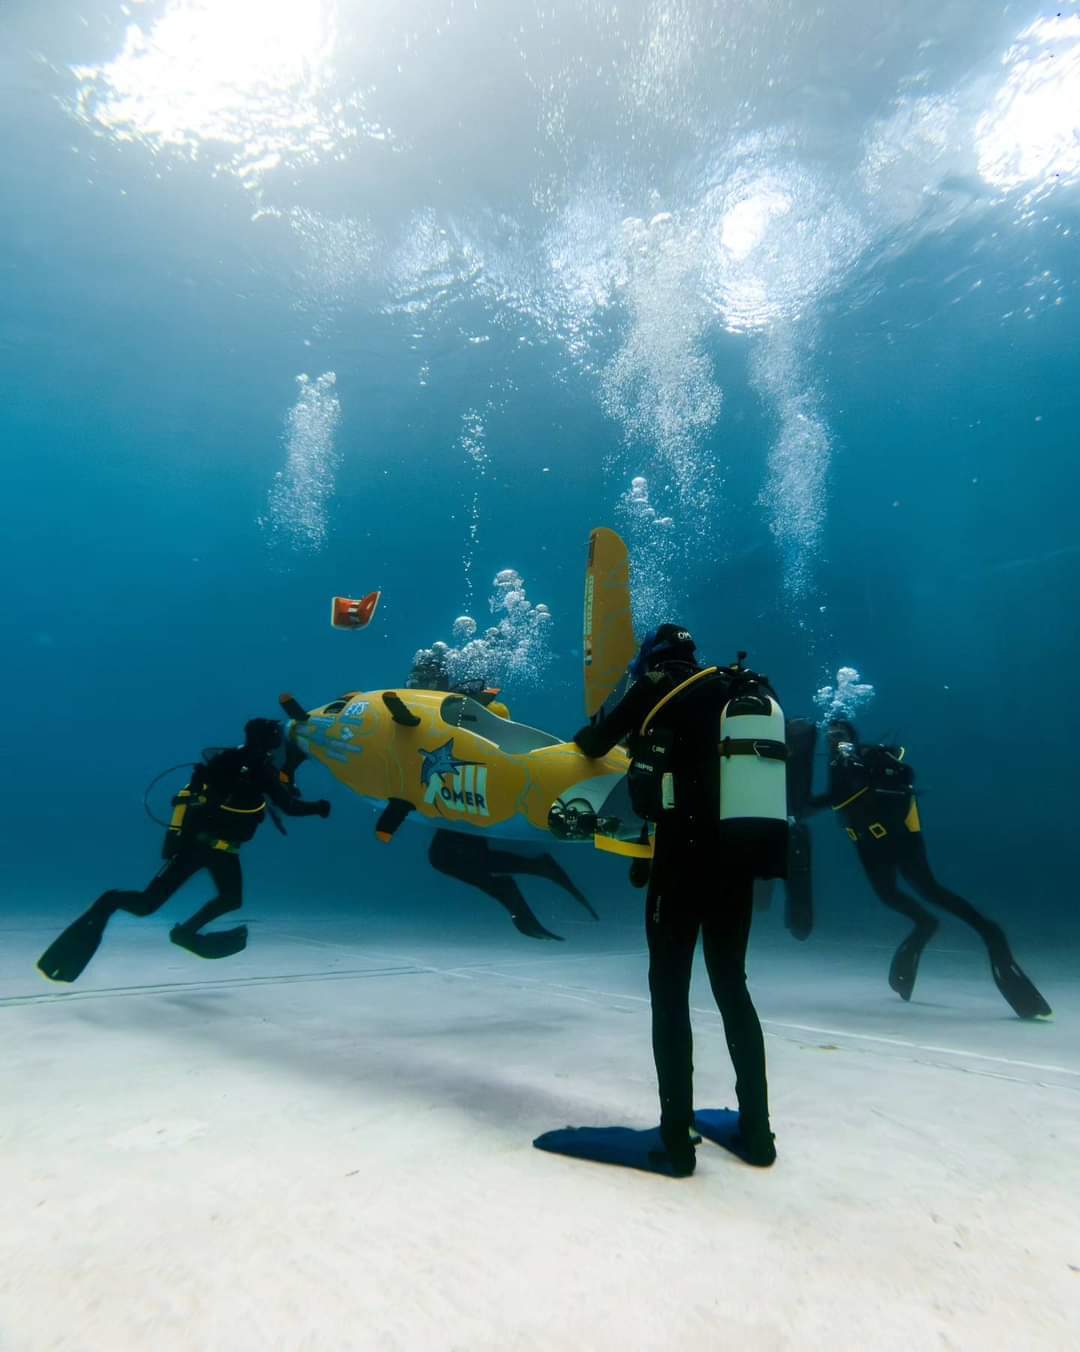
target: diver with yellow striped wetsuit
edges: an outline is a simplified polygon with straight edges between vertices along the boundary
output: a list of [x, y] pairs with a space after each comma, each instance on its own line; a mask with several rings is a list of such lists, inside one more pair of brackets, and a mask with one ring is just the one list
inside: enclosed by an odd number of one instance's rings
[[840, 818], [857, 851], [868, 880], [882, 903], [913, 921], [913, 929], [894, 954], [889, 973], [889, 986], [906, 1001], [911, 998], [922, 952], [938, 928], [938, 922], [919, 901], [900, 888], [898, 877], [908, 883], [918, 896], [968, 924], [986, 944], [994, 983], [1018, 1016], [1027, 1020], [1050, 1017], [1050, 1006], [1016, 962], [1004, 931], [965, 900], [939, 883], [929, 865], [914, 785], [914, 773], [901, 747], [860, 745], [855, 725], [846, 719], [833, 719], [826, 730], [829, 749], [829, 788], [827, 796], [813, 799], [813, 807], [829, 806]]
[[36, 965], [48, 979], [71, 983], [79, 977], [99, 947], [108, 921], [119, 909], [140, 917], [153, 914], [199, 871], [208, 871], [217, 894], [186, 921], [172, 928], [171, 942], [202, 958], [222, 958], [241, 952], [247, 943], [247, 926], [203, 934], [205, 926], [242, 905], [242, 873], [238, 850], [254, 836], [260, 824], [277, 809], [289, 816], [329, 816], [331, 804], [326, 800], [304, 801], [293, 785], [291, 771], [276, 765], [274, 756], [283, 745], [283, 727], [277, 720], [258, 718], [246, 723], [244, 745], [210, 753], [195, 767], [189, 784], [174, 798], [174, 810], [163, 845], [164, 864], [143, 891], [108, 890], [47, 949]]

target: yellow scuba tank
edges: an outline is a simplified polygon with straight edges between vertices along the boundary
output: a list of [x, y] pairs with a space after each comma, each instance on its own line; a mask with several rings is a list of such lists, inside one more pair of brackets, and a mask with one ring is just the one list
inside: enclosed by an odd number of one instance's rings
[[[251, 796], [256, 800], [247, 805], [235, 801], [236, 788], [220, 797], [209, 788], [206, 781], [207, 767], [227, 748], [212, 748], [203, 752], [203, 760], [192, 766], [195, 774], [172, 799], [173, 810], [167, 825], [162, 847], [162, 858], [171, 860], [185, 844], [197, 838], [198, 843], [214, 849], [233, 852], [251, 839], [268, 811], [278, 830], [284, 834], [284, 828], [263, 794], [256, 792]], [[280, 770], [278, 776], [280, 782], [287, 787], [291, 786], [292, 776], [288, 770]]]
[[183, 840], [194, 832], [197, 820], [201, 815], [208, 799], [200, 793], [193, 792], [189, 781], [172, 799], [173, 810], [166, 831], [162, 846], [162, 858], [166, 860], [172, 859], [179, 851]]
[[746, 862], [755, 878], [787, 877], [788, 826], [785, 717], [777, 701], [754, 684], [752, 678], [726, 703], [720, 718], [720, 804], [719, 815], [721, 840]]

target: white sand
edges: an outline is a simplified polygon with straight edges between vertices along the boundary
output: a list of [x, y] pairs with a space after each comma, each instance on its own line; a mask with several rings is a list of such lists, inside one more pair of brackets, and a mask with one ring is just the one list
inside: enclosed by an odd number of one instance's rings
[[[95, 963], [71, 991], [39, 980], [31, 963], [68, 915], [8, 922], [1, 965], [5, 1059], [0, 1076], [0, 1345], [4, 1352], [297, 1349], [598, 1349], [1069, 1349], [1080, 1347], [1080, 996], [1063, 954], [1021, 954], [1058, 1011], [1055, 1025], [1028, 1025], [1011, 1018], [974, 949], [932, 948], [910, 1007], [886, 989], [887, 949], [817, 940], [800, 947], [766, 926], [756, 939], [750, 976], [766, 1024], [778, 1165], [757, 1172], [706, 1143], [693, 1179], [674, 1180], [538, 1153], [533, 1136], [566, 1123], [652, 1125], [656, 1113], [641, 932], [633, 925], [562, 925], [567, 945], [530, 943], [499, 919], [495, 946], [328, 918], [255, 925], [248, 953], [223, 963], [201, 963], [164, 942], [168, 920], [117, 921]], [[703, 977], [695, 985], [699, 1106], [732, 1104], [730, 1064]]]

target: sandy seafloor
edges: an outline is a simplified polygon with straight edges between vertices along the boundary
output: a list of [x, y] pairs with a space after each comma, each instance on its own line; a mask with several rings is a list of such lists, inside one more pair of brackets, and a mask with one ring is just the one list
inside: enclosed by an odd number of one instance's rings
[[[241, 958], [205, 964], [166, 943], [175, 905], [147, 922], [119, 918], [86, 976], [72, 989], [48, 985], [33, 971], [33, 959], [73, 912], [69, 905], [6, 918], [2, 940], [0, 1346], [7, 1352], [147, 1350], [498, 1349], [1074, 1349], [1080, 1346], [1080, 1002], [1066, 949], [1017, 952], [1057, 1010], [1054, 1024], [1025, 1025], [1011, 1017], [969, 937], [950, 926], [926, 955], [913, 1003], [905, 1007], [884, 984], [891, 943], [816, 936], [805, 948], [785, 938], [774, 911], [756, 926], [749, 971], [766, 1028], [778, 1165], [758, 1172], [706, 1143], [693, 1179], [675, 1180], [542, 1154], [530, 1146], [538, 1132], [568, 1124], [652, 1125], [656, 1116], [642, 930], [632, 923], [581, 924], [565, 910], [537, 910], [569, 937], [565, 945], [530, 943], [479, 904], [474, 935], [467, 917], [434, 935], [417, 922], [249, 911], [253, 942]], [[697, 1105], [732, 1104], [732, 1075], [718, 1020], [701, 971], [695, 978]]]

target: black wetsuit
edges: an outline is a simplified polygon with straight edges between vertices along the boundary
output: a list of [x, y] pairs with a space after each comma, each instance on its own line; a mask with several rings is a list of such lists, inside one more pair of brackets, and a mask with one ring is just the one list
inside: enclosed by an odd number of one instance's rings
[[513, 875], [538, 877], [550, 881], [571, 895], [594, 919], [598, 918], [594, 909], [566, 872], [549, 852], [538, 854], [520, 854], [508, 848], [499, 848], [482, 835], [444, 829], [437, 829], [428, 852], [429, 863], [439, 872], [476, 888], [497, 901], [508, 913], [516, 929], [530, 938], [557, 940], [562, 938], [542, 925], [524, 897]]
[[156, 912], [188, 880], [204, 869], [209, 872], [217, 894], [188, 920], [174, 929], [173, 936], [196, 933], [212, 921], [242, 906], [242, 871], [237, 850], [251, 839], [268, 814], [268, 802], [290, 817], [324, 815], [324, 803], [304, 800], [266, 756], [254, 757], [243, 747], [224, 749], [196, 768], [189, 786], [193, 799], [184, 826], [175, 842], [167, 840], [166, 853], [171, 855], [145, 889], [138, 891], [111, 891], [104, 894], [113, 910], [122, 910], [142, 917]]
[[176, 806], [184, 808], [168, 831], [163, 850], [166, 862], [142, 891], [113, 889], [104, 893], [55, 940], [38, 961], [38, 968], [51, 980], [71, 982], [79, 977], [99, 946], [110, 918], [119, 910], [142, 917], [156, 912], [185, 882], [204, 869], [209, 872], [217, 894], [185, 922], [172, 928], [171, 941], [203, 958], [228, 957], [244, 949], [247, 939], [247, 926], [201, 934], [204, 926], [242, 905], [242, 874], [237, 849], [253, 836], [268, 812], [268, 801], [290, 816], [329, 815], [330, 803], [303, 801], [287, 776], [280, 775], [270, 760], [270, 752], [243, 747], [223, 750], [197, 766], [189, 786], [177, 797]]
[[[729, 858], [718, 842], [719, 718], [730, 692], [725, 682], [711, 681], [673, 701], [663, 721], [673, 732], [670, 764], [675, 790], [675, 806], [657, 826], [646, 910], [653, 1048], [660, 1096], [662, 1137], [672, 1152], [684, 1148], [693, 1119], [692, 1042], [689, 995], [694, 952], [700, 930], [709, 981], [721, 1015], [735, 1073], [741, 1132], [750, 1154], [767, 1163], [772, 1152], [764, 1046], [760, 1023], [746, 985], [745, 960], [752, 918], [753, 878], [748, 868]], [[699, 669], [684, 662], [667, 662], [636, 682], [610, 714], [574, 735], [585, 755], [600, 756], [637, 729], [663, 696]]]
[[994, 979], [1005, 999], [1022, 1018], [1048, 1016], [1050, 1007], [1015, 962], [1005, 932], [962, 897], [940, 884], [931, 870], [922, 831], [912, 767], [904, 759], [903, 748], [845, 744], [846, 750], [834, 751], [830, 764], [828, 799], [815, 801], [815, 806], [827, 803], [842, 820], [873, 890], [886, 906], [911, 920], [914, 928], [897, 950], [890, 969], [890, 986], [907, 1001], [911, 997], [921, 953], [938, 928], [938, 921], [919, 901], [900, 888], [901, 877], [922, 898], [969, 925], [985, 943]]

